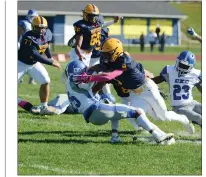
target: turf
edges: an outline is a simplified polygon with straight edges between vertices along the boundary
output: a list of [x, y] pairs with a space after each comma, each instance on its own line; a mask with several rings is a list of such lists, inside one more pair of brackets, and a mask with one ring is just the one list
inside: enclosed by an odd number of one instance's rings
[[[82, 115], [39, 116], [30, 114], [19, 108], [18, 111], [18, 175], [201, 175], [202, 171], [202, 150], [201, 143], [193, 143], [196, 141], [201, 141], [201, 129], [195, 125], [196, 131], [195, 135], [189, 135], [181, 124], [174, 122], [163, 122], [151, 120], [166, 132], [175, 132], [176, 144], [169, 146], [161, 146], [140, 140], [142, 136], [147, 138], [144, 139], [150, 141], [149, 135], [145, 133], [139, 134], [137, 141], [133, 141], [131, 136], [135, 134], [134, 130], [127, 120], [120, 121], [120, 134], [122, 143], [114, 145], [109, 143], [111, 134], [110, 129], [110, 124], [102, 126], [96, 126], [86, 123], [83, 119]], [[26, 76], [23, 83], [19, 85], [19, 97], [27, 100], [36, 105], [39, 105], [38, 90], [40, 85], [27, 85], [28, 77]], [[46, 66], [51, 78], [51, 92], [50, 99], [54, 98], [59, 93], [64, 93], [64, 87], [60, 82], [61, 73], [53, 67]], [[172, 64], [172, 61], [141, 61], [148, 70], [152, 71], [155, 75], [159, 73], [161, 69], [167, 64]], [[194, 93], [194, 98], [201, 102], [201, 95], [195, 88]], [[159, 86], [167, 93], [168, 89], [167, 85], [164, 83]], [[201, 68], [201, 64], [197, 62], [197, 68]], [[167, 102], [168, 108], [170, 108], [168, 100]]]
[[[179, 53], [183, 51], [184, 50], [190, 50], [194, 52], [196, 54], [201, 54], [201, 46], [200, 44], [196, 45], [192, 44], [189, 44], [185, 46], [172, 46], [165, 47], [165, 51], [163, 53], [158, 51], [158, 46], [156, 45], [152, 54], [170, 54]], [[150, 49], [149, 47], [145, 47], [145, 51], [144, 52], [140, 52], [140, 46], [138, 45], [130, 45], [128, 46], [124, 46], [124, 50], [129, 52], [132, 53], [150, 54], [151, 54]], [[52, 53], [55, 54], [59, 53], [68, 54], [71, 48], [65, 45], [56, 45], [51, 47]]]

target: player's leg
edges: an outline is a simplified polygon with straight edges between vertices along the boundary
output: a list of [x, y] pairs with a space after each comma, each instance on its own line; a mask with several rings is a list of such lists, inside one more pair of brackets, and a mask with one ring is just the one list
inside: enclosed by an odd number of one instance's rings
[[69, 102], [67, 94], [58, 94], [55, 98], [48, 102], [48, 106], [52, 106], [56, 108], [56, 114], [59, 114], [57, 115], [65, 113], [70, 114], [76, 113], [76, 112], [72, 106], [70, 100]]
[[[142, 108], [145, 112], [146, 114], [146, 109], [144, 108], [142, 107], [145, 107], [141, 105], [143, 104], [140, 104], [140, 99], [134, 99], [131, 97], [121, 97], [121, 103], [125, 104], [126, 105], [135, 107]], [[138, 125], [135, 119], [131, 118], [128, 118], [129, 123], [133, 126], [135, 130], [139, 132], [143, 130], [143, 128]], [[144, 101], [143, 99], [142, 101]]]
[[112, 135], [110, 142], [113, 143], [117, 143], [121, 141], [121, 140], [118, 134], [119, 126], [119, 120], [111, 120]]
[[179, 106], [173, 107], [173, 110], [179, 114], [182, 114], [187, 116], [189, 120], [193, 121], [192, 122], [197, 124], [201, 126], [202, 124], [202, 115], [196, 112], [195, 110], [195, 106], [199, 106], [199, 104], [195, 105], [195, 101], [194, 103], [192, 102], [193, 103], [183, 106]]
[[19, 98], [18, 99], [18, 106], [19, 106], [25, 110], [29, 112], [30, 112], [33, 106], [30, 102], [23, 100]]
[[195, 100], [193, 100], [194, 108], [193, 110], [199, 114], [202, 115], [202, 104], [198, 102]]
[[23, 77], [27, 72], [30, 67], [33, 67], [31, 65], [27, 65], [22, 62], [18, 60], [18, 64], [17, 62], [18, 66], [17, 65], [18, 74], [18, 83], [20, 83]]
[[38, 82], [40, 83], [40, 88], [39, 93], [41, 105], [41, 109], [40, 114], [54, 114], [56, 110], [52, 107], [48, 107], [48, 102], [50, 91], [50, 78], [47, 71], [44, 67], [43, 65], [38, 62], [28, 71], [28, 74]]
[[[87, 67], [89, 67], [90, 62], [92, 53], [93, 52], [87, 53], [83, 50], [80, 51], [82, 56], [84, 56], [84, 59], [82, 60]], [[75, 48], [72, 48], [69, 54], [70, 57], [72, 61], [77, 60], [79, 60], [79, 57], [76, 53]]]
[[36, 84], [35, 80], [31, 77], [30, 76], [28, 83], [29, 84], [34, 84], [35, 85]]
[[173, 111], [167, 111], [167, 108], [165, 103], [158, 90], [158, 86], [151, 80], [148, 80], [146, 84], [146, 89], [142, 92], [140, 96], [148, 102], [155, 112], [158, 118], [161, 120], [166, 121], [164, 120], [173, 121], [177, 121], [183, 124], [184, 124], [185, 128], [191, 133], [194, 133], [194, 127], [192, 124], [185, 115], [181, 115], [176, 113]]
[[[143, 110], [138, 109], [130, 106], [128, 106], [121, 104], [108, 105], [106, 104], [100, 104], [97, 109], [96, 111], [98, 111], [101, 113], [105, 114], [106, 117], [110, 120], [118, 120], [128, 118], [136, 118], [137, 124], [142, 127], [150, 133], [152, 134], [156, 142], [160, 143], [160, 142], [164, 141], [168, 138], [172, 138], [174, 136], [171, 134], [163, 134], [156, 129], [153, 128], [155, 127], [151, 123], [146, 116], [146, 115]], [[97, 117], [95, 118], [98, 119]], [[96, 116], [98, 115], [94, 115]]]

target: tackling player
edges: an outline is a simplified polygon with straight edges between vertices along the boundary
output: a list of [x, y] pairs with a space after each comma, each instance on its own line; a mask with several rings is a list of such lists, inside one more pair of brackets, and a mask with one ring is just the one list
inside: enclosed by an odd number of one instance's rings
[[[73, 77], [78, 81], [89, 82], [93, 81], [102, 82], [109, 81], [113, 84], [117, 94], [128, 102], [130, 102], [130, 105], [136, 107], [136, 103], [137, 101], [139, 106], [139, 99], [143, 100], [149, 104], [154, 111], [155, 117], [160, 120], [167, 121], [165, 120], [172, 121], [177, 121], [183, 124], [190, 133], [194, 133], [194, 127], [185, 115], [180, 115], [172, 111], [168, 111], [165, 103], [159, 92], [158, 87], [150, 78], [150, 73], [144, 70], [143, 65], [133, 60], [128, 53], [123, 51], [123, 47], [121, 41], [115, 38], [109, 38], [102, 44], [102, 51], [101, 64], [93, 66], [93, 70], [98, 71], [102, 71], [104, 72], [99, 74], [95, 75], [83, 75]], [[124, 95], [121, 94], [124, 93]]]
[[[155, 125], [149, 121], [145, 114], [143, 110], [133, 107], [122, 104], [114, 104], [110, 102], [106, 104], [98, 99], [95, 95], [95, 87], [92, 86], [96, 83], [92, 82], [88, 84], [76, 82], [73, 82], [74, 75], [79, 75], [83, 74], [87, 71], [87, 67], [82, 61], [76, 60], [68, 64], [67, 69], [67, 73], [68, 77], [67, 82], [67, 89], [68, 97], [72, 105], [78, 112], [82, 112], [85, 119], [87, 123], [91, 123], [95, 125], [102, 125], [106, 124], [110, 120], [112, 124], [112, 135], [111, 142], [119, 142], [120, 140], [118, 133], [118, 122], [120, 119], [131, 118], [135, 119], [138, 124], [146, 130], [153, 135], [154, 138], [157, 143], [169, 144], [174, 143], [173, 134], [167, 134], [162, 131]], [[118, 72], [117, 70], [113, 72]]]
[[[47, 71], [41, 63], [49, 65], [51, 65], [60, 69], [61, 69], [61, 64], [57, 61], [52, 59], [52, 56], [49, 48], [49, 44], [52, 38], [52, 34], [50, 30], [49, 31], [47, 21], [44, 17], [40, 16], [38, 16], [33, 18], [32, 23], [32, 30], [25, 33], [22, 38], [20, 45], [20, 49], [18, 51], [18, 83], [24, 75], [27, 74], [33, 78], [41, 84], [39, 93], [41, 104], [40, 109], [41, 107], [41, 113], [44, 114], [53, 114], [54, 110], [49, 108], [47, 104], [50, 92], [50, 78]], [[46, 58], [41, 54], [45, 54], [48, 58]]]
[[202, 91], [202, 74], [200, 70], [194, 68], [196, 61], [195, 55], [191, 52], [186, 50], [179, 54], [176, 60], [176, 64], [174, 65], [168, 65], [163, 68], [160, 74], [160, 75], [155, 77], [154, 80], [157, 84], [161, 83], [165, 81], [169, 84], [169, 88], [171, 100], [171, 104], [175, 112], [186, 115], [192, 122], [202, 126], [202, 105], [198, 102], [195, 100], [193, 100], [192, 90], [195, 86], [201, 93]]
[[[38, 14], [35, 10], [31, 9], [27, 12], [27, 17], [26, 15], [25, 20], [20, 20], [18, 26], [18, 40], [19, 38], [18, 45], [18, 49], [20, 48], [20, 44], [22, 39], [23, 34], [27, 32], [28, 31], [32, 30], [32, 26], [31, 23], [33, 18], [37, 16], [38, 16]], [[32, 84], [36, 84], [33, 78], [30, 77], [29, 80], [29, 82], [27, 83]], [[22, 80], [21, 81], [22, 83]]]

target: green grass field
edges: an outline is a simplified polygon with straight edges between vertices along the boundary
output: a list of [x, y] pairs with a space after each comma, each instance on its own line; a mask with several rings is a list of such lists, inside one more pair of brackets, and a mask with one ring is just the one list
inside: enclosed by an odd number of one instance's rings
[[[174, 122], [163, 122], [151, 120], [166, 132], [171, 132], [175, 133], [176, 140], [176, 144], [169, 146], [161, 146], [142, 141], [140, 137], [148, 137], [149, 135], [144, 133], [138, 135], [139, 139], [133, 143], [131, 136], [135, 133], [133, 127], [129, 124], [127, 120], [121, 120], [120, 125], [120, 134], [122, 142], [114, 145], [109, 143], [111, 133], [110, 124], [102, 126], [96, 126], [86, 123], [83, 119], [82, 115], [39, 116], [30, 114], [19, 108], [18, 111], [18, 175], [201, 175], [202, 171], [202, 150], [201, 143], [194, 142], [201, 142], [201, 131], [199, 127], [195, 125], [196, 131], [195, 135], [189, 135], [181, 124]], [[19, 85], [19, 97], [27, 100], [36, 105], [39, 105], [38, 90], [40, 85], [31, 85], [27, 84], [28, 77], [26, 76], [23, 83]], [[64, 87], [60, 82], [60, 71], [48, 66], [47, 68], [51, 78], [51, 94], [50, 99], [54, 98], [59, 93], [64, 93]], [[172, 64], [172, 61], [143, 61], [144, 67], [157, 75], [166, 64]], [[194, 98], [201, 102], [201, 95], [195, 88]], [[159, 86], [167, 93], [168, 89], [167, 85], [164, 83]], [[200, 63], [197, 63], [197, 68], [201, 67]], [[168, 108], [170, 108], [168, 100], [167, 102]]]
[[[183, 51], [184, 50], [190, 50], [194, 52], [196, 54], [201, 54], [201, 45], [199, 44], [197, 45], [189, 44], [185, 46], [177, 46], [169, 47], [165, 47], [165, 51], [166, 52], [162, 53], [158, 51], [158, 46], [155, 46], [152, 54], [162, 54], [160, 55], [169, 54], [177, 54]], [[141, 53], [140, 51], [140, 47], [139, 45], [135, 45], [133, 46], [124, 46], [124, 50], [129, 52], [132, 53], [150, 54], [151, 54], [150, 49], [149, 47], [145, 47], [145, 52]], [[68, 54], [71, 48], [65, 45], [54, 45], [56, 46], [51, 46], [51, 51], [52, 49], [53, 54], [59, 53]]]

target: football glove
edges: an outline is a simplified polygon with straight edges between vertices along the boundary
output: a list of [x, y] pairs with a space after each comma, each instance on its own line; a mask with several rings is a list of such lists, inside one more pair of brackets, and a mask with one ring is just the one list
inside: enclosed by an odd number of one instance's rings
[[192, 27], [190, 27], [187, 29], [187, 33], [190, 35], [196, 37], [194, 36], [198, 36], [197, 35]]

